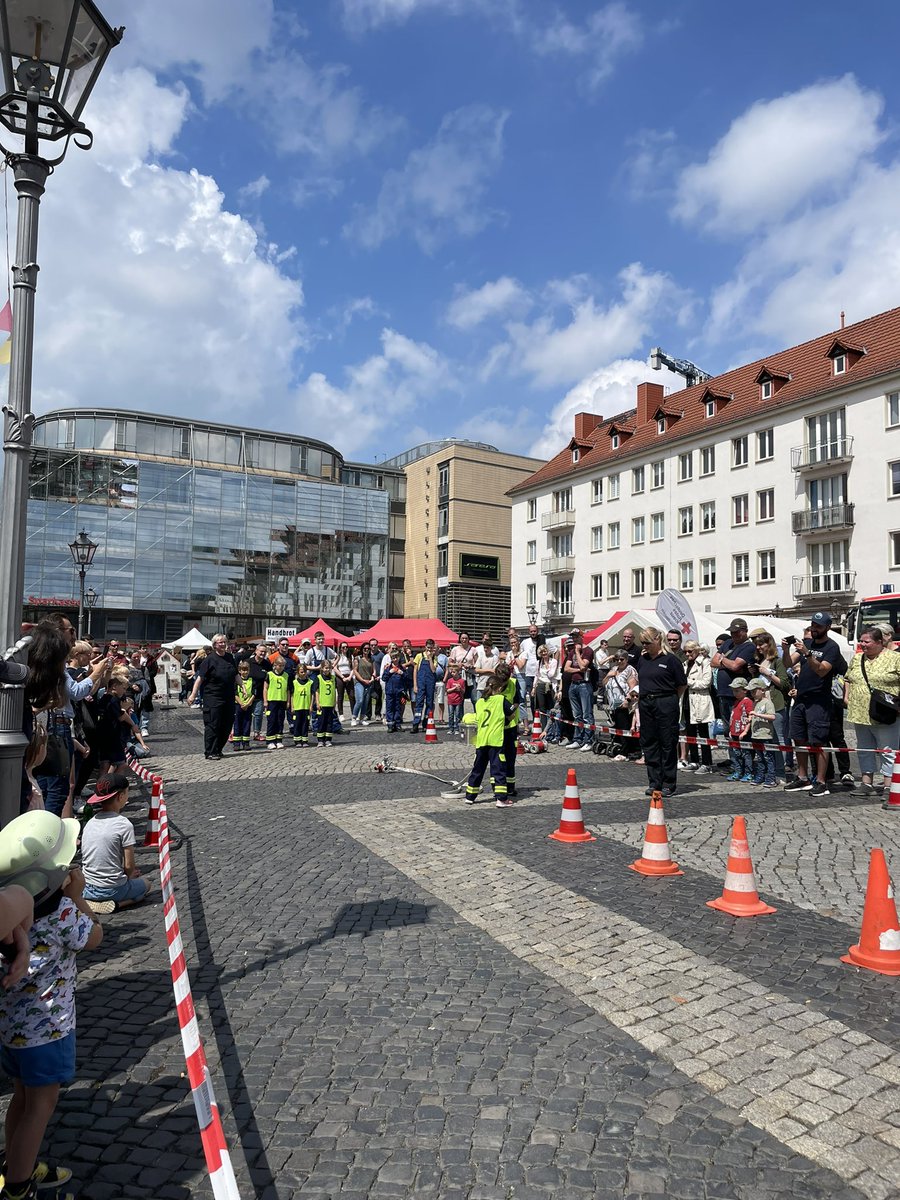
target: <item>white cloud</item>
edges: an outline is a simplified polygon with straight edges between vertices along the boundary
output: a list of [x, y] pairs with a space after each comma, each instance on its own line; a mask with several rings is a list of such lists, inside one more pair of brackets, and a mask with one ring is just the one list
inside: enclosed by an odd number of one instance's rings
[[263, 174], [238, 189], [238, 197], [241, 202], [245, 204], [257, 201], [269, 190], [271, 181], [265, 174]]
[[678, 391], [684, 386], [684, 380], [665, 369], [658, 373], [651, 370], [646, 361], [631, 359], [617, 359], [590, 373], [576, 384], [552, 410], [542, 431], [531, 447], [529, 453], [539, 457], [548, 458], [557, 454], [572, 437], [575, 413], [590, 412], [608, 418], [635, 407], [637, 384], [647, 381], [662, 383], [668, 391]]
[[427, 254], [450, 236], [471, 237], [488, 224], [494, 215], [484, 209], [484, 196], [490, 176], [498, 169], [502, 156], [502, 137], [507, 115], [483, 105], [471, 105], [446, 114], [433, 141], [410, 153], [404, 167], [386, 172], [374, 210], [359, 211], [343, 232], [371, 250], [389, 239], [408, 231]]
[[444, 358], [428, 344], [415, 341], [391, 329], [383, 329], [381, 336], [381, 352], [348, 369], [343, 386], [332, 383], [322, 372], [313, 373], [300, 387], [297, 397], [297, 415], [303, 414], [308, 423], [308, 413], [320, 413], [326, 418], [330, 438], [348, 456], [367, 445], [376, 433], [391, 427], [393, 422], [402, 417], [407, 421], [418, 405], [428, 402], [437, 403], [442, 396], [456, 388], [453, 372]]
[[883, 98], [862, 88], [851, 75], [840, 79], [819, 83], [771, 101], [760, 101], [735, 120], [704, 163], [688, 166], [680, 176], [674, 214], [684, 222], [701, 223], [717, 233], [750, 232], [793, 213], [801, 203], [832, 192], [852, 178], [861, 160], [870, 156], [884, 137], [878, 124], [883, 108]]
[[280, 405], [291, 395], [295, 357], [305, 342], [302, 284], [279, 269], [278, 250], [262, 243], [246, 220], [226, 210], [221, 192], [212, 177], [165, 166], [189, 108], [183, 91], [160, 86], [144, 69], [133, 69], [111, 75], [92, 101], [89, 118], [97, 134], [94, 151], [85, 154], [73, 149], [50, 181], [42, 206], [41, 269], [35, 343], [35, 407], [88, 404], [243, 421], [269, 411], [272, 423], [281, 425]]
[[619, 172], [619, 179], [629, 194], [636, 199], [656, 199], [670, 191], [682, 157], [674, 132], [670, 130], [643, 129], [626, 141], [630, 151]]
[[527, 291], [516, 279], [504, 276], [496, 280], [486, 283], [480, 288], [468, 291], [460, 291], [448, 306], [446, 319], [449, 324], [461, 330], [469, 330], [491, 318], [517, 311], [527, 311], [531, 304]]
[[597, 369], [598, 365], [632, 352], [648, 334], [655, 320], [685, 301], [667, 274], [647, 271], [640, 263], [632, 263], [620, 272], [621, 296], [604, 305], [592, 294], [579, 298], [572, 308], [567, 324], [559, 325], [552, 314], [548, 313], [529, 323], [511, 323], [507, 327], [513, 360], [517, 370], [531, 376], [534, 383], [544, 387], [568, 385]]

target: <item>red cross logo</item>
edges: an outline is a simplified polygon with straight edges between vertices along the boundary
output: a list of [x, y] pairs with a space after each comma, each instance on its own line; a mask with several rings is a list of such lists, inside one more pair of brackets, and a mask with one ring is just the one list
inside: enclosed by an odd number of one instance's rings
[[690, 633], [692, 627], [690, 622], [683, 621], [681, 625], [681, 629], [684, 635], [686, 635]]

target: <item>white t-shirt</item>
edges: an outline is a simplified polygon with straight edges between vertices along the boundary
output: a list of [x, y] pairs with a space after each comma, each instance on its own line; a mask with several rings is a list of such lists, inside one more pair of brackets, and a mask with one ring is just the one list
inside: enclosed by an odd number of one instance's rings
[[524, 668], [524, 674], [526, 678], [536, 678], [538, 674], [538, 668], [537, 649], [534, 642], [530, 637], [526, 637], [520, 644], [520, 653], [526, 655], [526, 660]]
[[124, 868], [124, 849], [135, 845], [135, 832], [131, 821], [120, 813], [99, 811], [85, 826], [82, 838], [82, 865], [86, 884], [97, 890], [108, 891], [121, 886], [127, 879]]
[[[486, 653], [483, 646], [479, 645], [475, 652], [474, 667], [476, 671], [490, 668], [492, 672], [499, 663], [499, 653], [495, 647], [490, 655]], [[485, 675], [476, 675], [476, 687], [480, 694], [483, 690], [489, 677], [486, 673]]]

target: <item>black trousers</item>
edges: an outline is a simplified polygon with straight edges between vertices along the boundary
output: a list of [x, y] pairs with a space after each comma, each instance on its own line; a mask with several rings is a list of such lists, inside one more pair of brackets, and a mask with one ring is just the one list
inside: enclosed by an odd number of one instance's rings
[[641, 750], [645, 759], [649, 786], [656, 791], [666, 787], [675, 789], [677, 779], [677, 757], [679, 730], [679, 697], [674, 693], [670, 695], [641, 696], [639, 701]]
[[[706, 745], [699, 746], [689, 744], [687, 748], [689, 761], [696, 764], [699, 762], [708, 767], [712, 766], [711, 748]], [[709, 730], [709, 724], [705, 722], [694, 723], [688, 722], [686, 726], [686, 736], [691, 737], [705, 739], [710, 737]]]
[[617, 753], [628, 755], [633, 751], [636, 739], [629, 736], [633, 719], [633, 712], [626, 706], [620, 706], [614, 710], [612, 714], [614, 727], [617, 731], [613, 738], [617, 748]]
[[231, 700], [214, 703], [205, 702], [203, 706], [204, 732], [204, 749], [205, 755], [219, 754], [227, 743], [233, 728], [235, 709], [235, 701]]
[[[846, 746], [843, 720], [844, 712], [843, 706], [837, 701], [833, 701], [829, 734], [829, 744], [833, 746]], [[837, 768], [840, 775], [852, 773], [851, 768], [850, 756], [846, 750], [834, 751], [834, 756], [829, 755], [826, 779], [830, 780], [834, 778], [834, 758], [837, 758]]]

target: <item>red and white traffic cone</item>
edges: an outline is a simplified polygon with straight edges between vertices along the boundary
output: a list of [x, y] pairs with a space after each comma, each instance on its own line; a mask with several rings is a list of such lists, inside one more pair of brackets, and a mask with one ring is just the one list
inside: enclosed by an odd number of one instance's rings
[[554, 840], [569, 843], [581, 843], [598, 839], [585, 829], [575, 769], [570, 768], [568, 771], [559, 829], [547, 836]]
[[672, 859], [669, 846], [661, 793], [654, 790], [651, 799], [650, 808], [641, 858], [628, 866], [636, 872], [648, 876], [661, 876], [682, 875], [683, 873]]
[[884, 810], [900, 814], [900, 751], [895, 755], [888, 797], [886, 801], [882, 804]]
[[162, 778], [155, 774], [152, 778], [148, 825], [143, 844], [146, 847], [159, 845], [159, 822], [160, 800], [162, 792]]
[[426, 723], [425, 740], [425, 744], [438, 744], [438, 739], [433, 716], [433, 712], [429, 712]]
[[531, 733], [531, 743], [534, 744], [541, 742], [543, 739], [543, 732], [541, 723], [540, 712], [535, 709]]
[[706, 902], [707, 906], [737, 917], [747, 917], [775, 913], [776, 909], [764, 903], [757, 893], [744, 818], [738, 815], [734, 820], [722, 897]]

